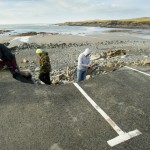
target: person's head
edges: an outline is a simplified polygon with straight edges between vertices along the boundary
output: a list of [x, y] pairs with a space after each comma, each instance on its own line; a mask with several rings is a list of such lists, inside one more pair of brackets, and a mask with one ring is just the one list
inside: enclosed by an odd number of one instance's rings
[[85, 56], [89, 56], [91, 54], [91, 50], [88, 48], [87, 47], [83, 53]]
[[43, 50], [41, 49], [37, 49], [36, 52], [36, 54], [40, 56], [43, 52]]

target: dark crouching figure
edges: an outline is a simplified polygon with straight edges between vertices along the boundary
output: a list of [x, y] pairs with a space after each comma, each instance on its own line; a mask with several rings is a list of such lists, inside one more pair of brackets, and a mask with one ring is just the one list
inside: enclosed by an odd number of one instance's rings
[[14, 78], [18, 80], [22, 81], [22, 77], [26, 79], [31, 79], [32, 75], [31, 77], [31, 74], [27, 73], [29, 74], [23, 73], [25, 72], [20, 72], [18, 66], [16, 62], [16, 59], [14, 54], [12, 54], [11, 50], [4, 45], [2, 44], [0, 44], [0, 68], [3, 68], [4, 65], [6, 65], [10, 71], [13, 77]]
[[19, 71], [16, 61], [15, 55], [11, 53], [10, 49], [8, 49], [5, 45], [1, 44], [0, 45], [0, 62], [1, 68], [5, 65], [7, 65], [8, 68], [12, 74], [15, 79], [16, 77], [19, 72]]
[[36, 52], [37, 56], [38, 55], [40, 62], [40, 70], [39, 79], [46, 84], [49, 85], [51, 84], [50, 77], [51, 66], [49, 58], [48, 53], [40, 49], [37, 49]]

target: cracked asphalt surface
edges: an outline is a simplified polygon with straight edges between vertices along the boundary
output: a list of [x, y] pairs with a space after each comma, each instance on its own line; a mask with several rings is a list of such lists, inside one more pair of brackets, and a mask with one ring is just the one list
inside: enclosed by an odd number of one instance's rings
[[[87, 81], [81, 82], [79, 84], [85, 91], [110, 117], [124, 132], [129, 132], [138, 129], [142, 134], [114, 147], [110, 147], [107, 143], [108, 140], [115, 138], [117, 134], [109, 124], [105, 120], [91, 105], [73, 84], [63, 85], [58, 86], [36, 85], [20, 82], [13, 79], [9, 72], [0, 72], [0, 149], [3, 150], [150, 150], [150, 143], [149, 145], [150, 138], [150, 96], [149, 92], [150, 86], [150, 77], [144, 75], [134, 71], [124, 68], [108, 74], [97, 76]], [[136, 69], [150, 73], [150, 68], [138, 68]]]

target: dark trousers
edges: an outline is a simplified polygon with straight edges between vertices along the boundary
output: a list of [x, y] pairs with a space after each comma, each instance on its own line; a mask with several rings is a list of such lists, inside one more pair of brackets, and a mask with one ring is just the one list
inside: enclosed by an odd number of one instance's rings
[[47, 73], [40, 73], [39, 78], [40, 80], [46, 84], [50, 85], [51, 84], [49, 72]]
[[16, 60], [15, 55], [14, 55], [13, 59], [9, 60], [8, 59], [6, 63], [5, 63], [9, 69], [13, 76], [14, 74], [15, 76], [16, 72], [19, 72], [19, 68], [18, 68]]

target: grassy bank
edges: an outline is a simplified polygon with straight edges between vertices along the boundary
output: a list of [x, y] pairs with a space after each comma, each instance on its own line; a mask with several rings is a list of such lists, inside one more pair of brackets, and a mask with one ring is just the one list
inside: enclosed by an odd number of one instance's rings
[[77, 26], [95, 26], [104, 27], [119, 28], [139, 28], [150, 29], [150, 17], [146, 17], [144, 18], [136, 18], [132, 19], [116, 20], [89, 20], [74, 22], [69, 22], [61, 23], [58, 25], [62, 25]]

